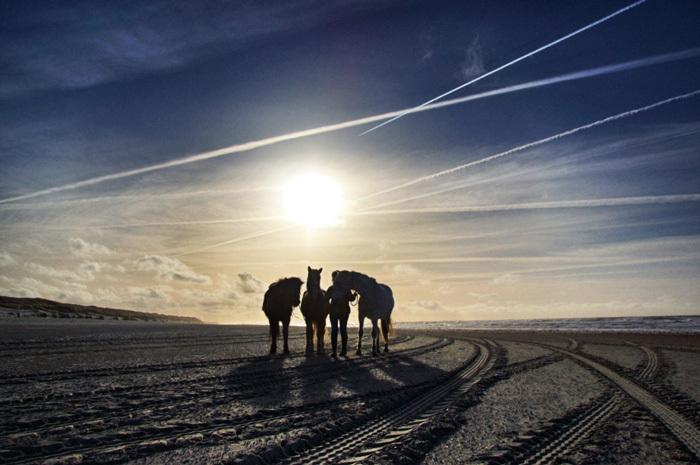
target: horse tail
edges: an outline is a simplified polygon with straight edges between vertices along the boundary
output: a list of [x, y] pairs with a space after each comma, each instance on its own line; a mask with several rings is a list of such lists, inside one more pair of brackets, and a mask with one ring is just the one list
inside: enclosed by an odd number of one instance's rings
[[393, 335], [393, 326], [391, 320], [391, 318], [390, 314], [387, 318], [383, 319], [381, 319], [382, 333], [388, 335]]
[[266, 311], [268, 299], [268, 294], [267, 291], [264, 295], [264, 298], [262, 304], [262, 310], [265, 311]]

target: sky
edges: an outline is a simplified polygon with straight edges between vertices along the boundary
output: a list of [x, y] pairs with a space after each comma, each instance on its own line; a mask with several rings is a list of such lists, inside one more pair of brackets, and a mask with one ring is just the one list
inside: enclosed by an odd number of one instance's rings
[[[193, 316], [218, 323], [262, 323], [261, 301], [268, 284], [284, 276], [306, 277], [307, 266], [323, 267], [322, 284], [328, 287], [332, 269], [353, 269], [372, 276], [394, 289], [396, 321], [550, 318], [698, 314], [700, 298], [700, 100], [700, 3], [690, 0], [637, 2], [627, 1], [420, 2], [416, 1], [154, 2], [2, 2], [0, 26], [0, 295], [46, 298], [68, 302]], [[419, 111], [362, 134], [376, 125], [521, 57], [526, 57], [459, 90]], [[620, 13], [559, 43], [552, 42], [615, 12]]]

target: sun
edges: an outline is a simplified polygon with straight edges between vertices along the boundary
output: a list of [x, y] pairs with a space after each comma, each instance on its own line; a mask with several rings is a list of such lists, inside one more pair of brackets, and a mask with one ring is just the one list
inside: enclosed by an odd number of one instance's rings
[[285, 211], [288, 218], [297, 223], [310, 227], [330, 226], [338, 224], [344, 207], [343, 194], [340, 184], [328, 176], [315, 173], [308, 173], [291, 179], [285, 186], [282, 192]]

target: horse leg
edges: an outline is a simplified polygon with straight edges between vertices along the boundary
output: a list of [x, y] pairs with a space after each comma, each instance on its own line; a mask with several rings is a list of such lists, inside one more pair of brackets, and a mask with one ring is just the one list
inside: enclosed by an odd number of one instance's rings
[[324, 347], [325, 325], [325, 319], [318, 318], [316, 321], [316, 325], [317, 347], [317, 353], [320, 355], [324, 354]]
[[381, 322], [381, 327], [383, 338], [385, 343], [384, 348], [384, 352], [389, 352], [389, 321], [386, 319], [382, 319]]
[[378, 354], [379, 350], [378, 351], [379, 341], [379, 335], [378, 322], [375, 318], [372, 321], [372, 355], [375, 356]]
[[271, 340], [270, 350], [270, 354], [276, 354], [277, 350], [277, 342], [278, 324], [278, 320], [269, 319], [269, 328]]
[[340, 330], [342, 342], [341, 350], [340, 355], [345, 357], [347, 353], [347, 343], [348, 339], [347, 330], [347, 321], [348, 317], [346, 316], [340, 318]]
[[330, 316], [331, 322], [331, 335], [332, 353], [332, 357], [336, 358], [337, 354], [337, 347], [338, 325], [338, 318], [332, 315]]
[[284, 354], [288, 354], [290, 353], [288, 343], [289, 330], [290, 318], [285, 318], [282, 323], [283, 323], [283, 329], [284, 349], [283, 347]]
[[306, 319], [306, 355], [313, 355], [313, 338], [314, 334], [313, 321], [309, 319]]
[[356, 354], [358, 355], [362, 355], [362, 340], [363, 332], [364, 320], [364, 316], [360, 314], [359, 319], [358, 338], [358, 342]]

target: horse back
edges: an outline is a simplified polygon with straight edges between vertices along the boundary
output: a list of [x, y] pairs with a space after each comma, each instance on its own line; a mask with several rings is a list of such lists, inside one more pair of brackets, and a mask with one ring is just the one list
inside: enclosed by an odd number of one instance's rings
[[386, 318], [391, 315], [395, 302], [393, 297], [393, 293], [390, 287], [386, 285], [377, 283], [376, 291], [370, 296], [361, 296], [358, 306], [360, 315], [372, 318]]

